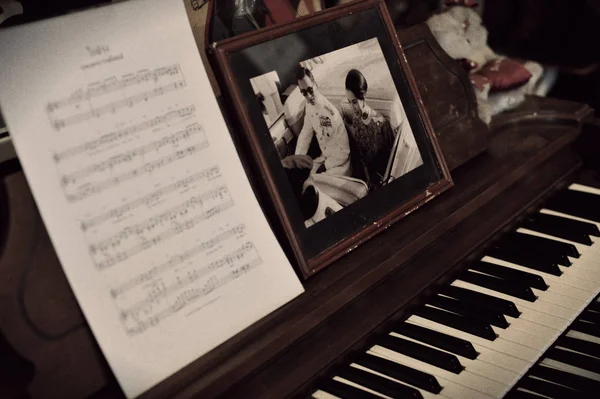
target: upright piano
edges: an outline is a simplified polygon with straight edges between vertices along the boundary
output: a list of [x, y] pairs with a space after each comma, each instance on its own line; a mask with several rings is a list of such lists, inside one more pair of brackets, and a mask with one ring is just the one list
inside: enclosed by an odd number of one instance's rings
[[[529, 97], [520, 107], [495, 117], [489, 128], [478, 119], [475, 96], [467, 75], [438, 45], [425, 24], [419, 24], [398, 32], [433, 124], [451, 167], [455, 187], [305, 282], [305, 293], [143, 394], [142, 398], [464, 398], [555, 398], [596, 397], [600, 386], [600, 209], [600, 126], [588, 105], [548, 98]], [[63, 274], [24, 177], [17, 167], [3, 172], [0, 195], [0, 398], [119, 398], [123, 396], [84, 319]]]

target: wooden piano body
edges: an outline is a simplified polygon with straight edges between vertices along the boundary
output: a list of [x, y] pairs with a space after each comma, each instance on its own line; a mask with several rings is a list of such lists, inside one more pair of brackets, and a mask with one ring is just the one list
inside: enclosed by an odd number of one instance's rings
[[[305, 283], [305, 293], [144, 394], [142, 398], [277, 398], [309, 396], [317, 380], [352, 351], [361, 349], [392, 323], [401, 319], [430, 292], [450, 278], [491, 243], [498, 234], [510, 227], [555, 190], [567, 184], [575, 175], [597, 167], [594, 148], [600, 148], [600, 134], [592, 119], [592, 110], [586, 105], [550, 99], [530, 98], [518, 109], [495, 118], [490, 130], [478, 119], [475, 97], [466, 74], [440, 49], [425, 24], [398, 31], [425, 104], [452, 170], [455, 188], [355, 250]], [[4, 175], [0, 193], [0, 398], [120, 398], [122, 394], [99, 349], [74, 299], [40, 218], [23, 174], [18, 172]]]

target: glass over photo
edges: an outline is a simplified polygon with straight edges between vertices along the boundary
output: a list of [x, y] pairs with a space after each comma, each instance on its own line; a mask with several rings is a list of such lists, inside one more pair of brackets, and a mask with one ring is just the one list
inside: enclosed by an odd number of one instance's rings
[[[310, 227], [384, 186], [392, 183], [424, 163], [377, 37], [300, 62], [292, 77], [283, 77], [274, 71], [252, 78], [250, 82], [276, 149], [303, 216], [305, 226]], [[282, 88], [281, 81], [293, 82]]]

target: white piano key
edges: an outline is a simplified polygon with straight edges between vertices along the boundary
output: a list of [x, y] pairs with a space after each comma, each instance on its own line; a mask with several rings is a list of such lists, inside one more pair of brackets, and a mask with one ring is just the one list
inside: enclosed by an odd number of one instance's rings
[[592, 379], [600, 382], [600, 374], [595, 373], [588, 370], [583, 369], [564, 363], [551, 359], [546, 358], [541, 361], [542, 365], [550, 367], [576, 375]]
[[[598, 254], [598, 249], [596, 244], [592, 246], [588, 246], [562, 238], [528, 229], [520, 228], [516, 231], [522, 234], [526, 234], [559, 242], [574, 245], [581, 256], [579, 258], [573, 257], [569, 257], [570, 261], [576, 266], [582, 265], [581, 266], [593, 269], [595, 267], [600, 267], [600, 259], [595, 258]], [[596, 280], [598, 277], [598, 273], [594, 273]]]
[[[557, 276], [541, 271], [535, 270], [534, 273], [542, 277], [550, 287], [557, 285], [561, 290], [564, 295], [574, 298], [587, 298], [586, 301], [597, 291], [598, 284], [581, 279], [576, 276], [577, 271], [575, 269], [569, 270], [571, 268], [561, 268], [566, 271], [561, 276]], [[533, 270], [524, 266], [487, 256], [481, 260], [516, 270], [531, 272]]]
[[530, 363], [527, 359], [531, 358], [529, 354], [525, 355], [518, 352], [522, 346], [507, 341], [501, 338], [491, 341], [484, 339], [418, 316], [413, 315], [406, 320], [409, 322], [437, 331], [466, 340], [472, 343], [476, 351], [482, 354], [487, 351], [481, 348], [486, 348], [495, 352], [490, 355], [493, 359], [498, 353], [498, 359], [493, 363], [499, 366], [511, 370], [516, 370], [524, 367], [528, 368]]
[[572, 241], [561, 237], [557, 237], [549, 234], [525, 228], [518, 228], [516, 231], [519, 233], [526, 234], [543, 238], [559, 242], [573, 245], [581, 255], [587, 254], [595, 249], [591, 246]]
[[403, 381], [398, 380], [386, 375], [358, 364], [352, 363], [350, 366], [370, 373], [404, 385], [412, 388], [420, 392], [424, 399], [449, 399], [442, 394], [443, 390], [438, 394], [435, 394], [420, 388], [407, 383]]
[[374, 345], [368, 352], [418, 370], [434, 375], [438, 381], [440, 385], [444, 387], [444, 391], [442, 391], [447, 397], [460, 399], [477, 398], [502, 397], [507, 388], [494, 381], [480, 377], [466, 371], [464, 371], [459, 374], [454, 374], [447, 371], [410, 357], [393, 351], [378, 345]]
[[558, 237], [526, 229], [519, 229], [521, 233], [540, 237], [555, 241], [574, 245], [577, 249], [580, 255], [579, 257], [568, 256], [568, 258], [571, 262], [573, 266], [577, 266], [585, 269], [593, 274], [595, 280], [598, 280], [600, 267], [600, 246], [595, 242], [592, 246], [588, 246]]
[[559, 282], [547, 282], [548, 286], [547, 292], [551, 292], [561, 296], [563, 299], [563, 306], [576, 310], [580, 309], [589, 301], [590, 293], [587, 291], [576, 289], [572, 287], [563, 285]]
[[499, 336], [508, 341], [522, 345], [535, 350], [538, 355], [547, 348], [544, 342], [540, 337], [529, 333], [528, 331], [524, 331], [516, 328], [511, 324], [508, 328], [504, 329], [500, 329], [496, 327], [492, 327], [496, 331]]
[[321, 390], [316, 390], [311, 396], [316, 399], [344, 399], [333, 395]]
[[540, 210], [540, 213], [543, 213], [556, 216], [563, 217], [569, 219], [576, 220], [589, 223], [594, 224], [599, 227], [600, 227], [600, 223], [587, 219], [575, 216], [560, 212], [555, 211], [548, 209], [544, 208]]
[[522, 388], [518, 388], [517, 391], [519, 391], [527, 393], [535, 396], [540, 398], [540, 399], [544, 398], [549, 399], [553, 399], [553, 398], [537, 393], [533, 391]]
[[560, 276], [556, 276], [542, 271], [536, 270], [520, 265], [495, 258], [486, 255], [482, 260], [488, 262], [526, 272], [533, 272], [543, 277], [547, 284], [551, 284], [553, 282], [557, 282], [566, 286], [570, 286], [574, 288], [590, 292], [595, 292], [597, 285], [598, 284], [578, 278], [574, 274], [577, 272], [569, 272], [568, 268], [560, 269], [566, 271]]
[[[569, 287], [566, 288], [557, 283], [553, 283], [547, 290], [543, 291], [533, 288], [532, 289], [535, 295], [539, 297], [543, 294], [543, 300], [569, 309], [578, 312], [585, 307], [587, 302], [589, 299], [589, 293], [586, 291], [573, 290]], [[571, 294], [574, 292], [580, 293], [586, 299], [581, 299], [570, 297], [567, 295], [561, 293], [561, 289]]]
[[586, 270], [594, 275], [594, 279], [598, 280], [597, 279], [600, 274], [600, 246], [597, 242], [591, 247], [585, 247], [589, 250], [584, 251], [580, 251], [580, 257], [575, 257], [569, 256], [569, 259], [573, 265]]
[[600, 196], [600, 189], [593, 187], [580, 184], [576, 183], [572, 183], [568, 188], [569, 190], [578, 191], [586, 193], [593, 194]]
[[494, 380], [504, 385], [511, 386], [517, 381], [518, 381], [519, 375], [509, 370], [496, 366], [495, 364], [486, 362], [481, 360], [481, 356], [475, 359], [469, 359], [457, 354], [452, 353], [420, 341], [397, 333], [391, 333], [390, 335], [398, 336], [406, 340], [409, 340], [453, 355], [457, 357], [462, 365], [469, 371], [480, 376]]
[[557, 344], [552, 346], [553, 348], [557, 348], [562, 350], [562, 351], [575, 353], [578, 354], [594, 358], [598, 358], [597, 357], [591, 354], [568, 348], [559, 344]]
[[572, 329], [568, 331], [566, 335], [570, 337], [593, 343], [600, 344], [600, 338], [581, 332]]
[[[558, 307], [558, 306], [546, 303], [539, 299], [534, 303], [526, 301], [472, 284], [458, 280], [456, 280], [450, 285], [489, 295], [514, 302], [521, 311], [522, 313], [520, 317], [546, 326], [552, 328], [559, 330], [564, 329], [568, 326], [570, 319], [565, 319], [554, 316], [552, 312], [553, 306]], [[538, 310], [538, 308], [543, 308], [542, 310]]]
[[529, 363], [515, 357], [514, 357], [474, 344], [475, 348], [479, 353], [478, 359], [483, 362], [496, 365], [498, 367], [519, 375], [530, 367]]
[[[543, 300], [576, 310], [580, 310], [582, 306], [589, 298], [589, 291], [585, 291], [572, 287], [563, 285], [562, 283], [554, 281], [551, 282], [544, 279], [548, 288], [544, 291], [532, 288], [533, 292], [538, 296], [543, 292], [545, 297]], [[578, 278], [580, 274], [582, 278], [588, 278], [588, 271], [582, 268], [578, 269]], [[541, 273], [536, 273], [536, 270], [530, 270], [529, 273], [545, 278]], [[468, 269], [469, 271], [480, 274], [491, 275], [472, 269]], [[600, 285], [600, 278], [598, 284]]]
[[573, 265], [569, 269], [570, 273], [578, 278], [586, 280], [594, 283], [597, 288], [600, 284], [600, 264], [595, 266], [599, 271], [594, 271], [586, 266], [582, 265], [578, 265], [578, 261], [579, 260], [575, 259]]
[[337, 376], [336, 376], [332, 379], [338, 382], [342, 383], [367, 392], [379, 397], [387, 399], [393, 399], [392, 397], [385, 395], [382, 394], [369, 388], [353, 382], [344, 378]]
[[514, 328], [518, 330], [523, 331], [536, 336], [542, 340], [550, 342], [558, 336], [559, 332], [558, 330], [541, 325], [522, 318], [513, 318], [509, 316], [505, 316], [505, 317], [510, 325], [510, 328]]
[[[567, 308], [558, 303], [555, 302], [555, 296], [551, 292], [549, 296], [546, 291], [537, 291], [536, 294], [539, 298], [532, 304], [534, 309], [540, 312], [549, 314], [557, 318], [560, 318], [568, 321], [572, 321], [576, 315], [573, 309]], [[550, 297], [551, 302], [547, 300], [548, 296]]]

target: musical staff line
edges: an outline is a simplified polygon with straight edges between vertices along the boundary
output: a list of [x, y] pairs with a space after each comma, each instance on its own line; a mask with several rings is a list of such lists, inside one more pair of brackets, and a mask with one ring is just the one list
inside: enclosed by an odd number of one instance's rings
[[170, 145], [176, 146], [181, 141], [186, 140], [196, 134], [201, 134], [206, 140], [202, 127], [197, 124], [193, 124], [182, 130], [142, 146], [120, 154], [113, 156], [106, 160], [80, 169], [76, 172], [68, 175], [62, 175], [61, 183], [65, 186], [75, 183], [79, 180], [95, 173], [102, 172], [108, 169], [112, 169], [121, 164], [132, 162], [137, 157], [142, 157], [148, 153], [158, 151], [163, 147]]
[[191, 208], [202, 207], [205, 199], [223, 198], [228, 197], [228, 190], [226, 186], [220, 186], [220, 187], [190, 198], [183, 202], [171, 208], [140, 223], [127, 227], [110, 237], [90, 246], [90, 253], [102, 252], [113, 246], [118, 245], [122, 240], [126, 239], [130, 236], [135, 234], [139, 235], [150, 232], [159, 225], [168, 222], [177, 222], [178, 217], [186, 215]]
[[141, 309], [147, 307], [148, 305], [156, 302], [162, 298], [167, 297], [195, 282], [209, 273], [219, 269], [227, 265], [233, 265], [235, 260], [243, 259], [245, 254], [255, 249], [252, 243], [246, 243], [236, 250], [216, 260], [199, 269], [191, 270], [186, 273], [184, 278], [178, 276], [175, 282], [165, 287], [158, 292], [150, 295], [141, 301], [134, 304], [128, 308], [121, 310], [122, 314], [132, 315], [136, 313]]
[[[152, 71], [142, 71], [135, 74], [128, 74], [121, 79], [111, 78], [99, 84], [94, 85], [85, 90], [76, 91], [69, 97], [56, 101], [52, 101], [47, 104], [46, 110], [51, 122], [52, 127], [57, 131], [72, 125], [84, 122], [95, 117], [98, 118], [108, 113], [114, 113], [123, 108], [130, 108], [139, 103], [146, 102], [153, 98], [185, 87], [186, 83], [179, 65], [158, 68]], [[156, 86], [130, 95], [124, 94], [122, 98], [97, 106], [93, 106], [92, 100], [127, 89], [127, 88], [153, 82]], [[55, 117], [55, 113], [70, 106], [74, 108], [72, 113], [64, 117]], [[158, 84], [159, 80], [176, 76], [177, 79], [164, 84]]]
[[163, 76], [169, 75], [173, 76], [181, 73], [179, 65], [174, 65], [167, 67], [160, 67], [152, 71], [142, 71], [125, 75], [120, 81], [113, 78], [109, 79], [110, 83], [108, 84], [105, 82], [99, 85], [91, 86], [87, 91], [76, 91], [69, 97], [56, 101], [49, 102], [47, 106], [47, 111], [52, 112], [60, 108], [80, 102], [84, 101], [140, 83], [152, 80], [157, 81]]
[[201, 214], [194, 217], [166, 230], [152, 238], [146, 239], [137, 244], [117, 253], [113, 256], [108, 256], [102, 261], [98, 262], [93, 256], [97, 251], [90, 248], [90, 252], [96, 266], [100, 270], [104, 270], [117, 264], [145, 250], [152, 248], [160, 243], [180, 234], [188, 230], [193, 228], [200, 223], [213, 217], [234, 206], [234, 201], [230, 200], [226, 202], [210, 208]]
[[182, 188], [186, 188], [191, 185], [205, 178], [209, 180], [220, 176], [220, 168], [217, 166], [213, 166], [176, 182], [137, 199], [81, 222], [81, 230], [84, 231], [101, 224], [109, 220], [120, 217], [124, 214], [135, 209], [141, 205], [151, 203], [163, 196], [173, 193]]
[[83, 153], [96, 150], [99, 148], [115, 143], [127, 138], [132, 135], [163, 124], [167, 124], [175, 120], [185, 118], [194, 114], [196, 110], [193, 105], [168, 112], [164, 114], [143, 122], [118, 131], [102, 135], [100, 138], [86, 142], [82, 144], [54, 154], [54, 160], [57, 164], [64, 160]]
[[245, 226], [240, 224], [217, 235], [206, 241], [205, 241], [181, 254], [174, 256], [166, 262], [160, 264], [111, 290], [111, 294], [114, 299], [135, 287], [147, 282], [163, 273], [173, 269], [174, 268], [213, 248], [219, 243], [231, 237], [238, 237], [243, 235], [245, 231]]
[[91, 195], [97, 194], [121, 183], [132, 179], [146, 173], [150, 173], [155, 170], [182, 159], [195, 154], [209, 147], [209, 141], [204, 141], [173, 153], [157, 160], [149, 162], [139, 167], [122, 174], [102, 181], [96, 184], [90, 184], [83, 187], [73, 194], [66, 194], [67, 200], [72, 203], [82, 200]]
[[[148, 317], [144, 320], [139, 320], [139, 314], [145, 311], [144, 306], [141, 305], [121, 311], [121, 320], [125, 326], [128, 335], [136, 335], [151, 327], [156, 325], [166, 318], [176, 313], [221, 287], [238, 278], [263, 263], [262, 259], [256, 251], [252, 243], [247, 243], [242, 248], [246, 247], [245, 251], [241, 254], [243, 259], [244, 254], [252, 250], [256, 256], [240, 265], [233, 267], [220, 277], [212, 276], [201, 286], [188, 289], [177, 295], [173, 301], [161, 310]], [[228, 264], [232, 265], [235, 260], [240, 258], [240, 250], [237, 250], [237, 257], [227, 255], [223, 258], [208, 265], [208, 267], [212, 267], [213, 271], [222, 267]], [[145, 307], [151, 307], [161, 299], [155, 298], [147, 302]], [[182, 281], [182, 288], [190, 283]], [[198, 280], [201, 276], [195, 277], [194, 281]], [[171, 294], [179, 292], [177, 290], [173, 290]], [[229, 262], [224, 260], [230, 258]], [[134, 326], [127, 325], [132, 323]]]

